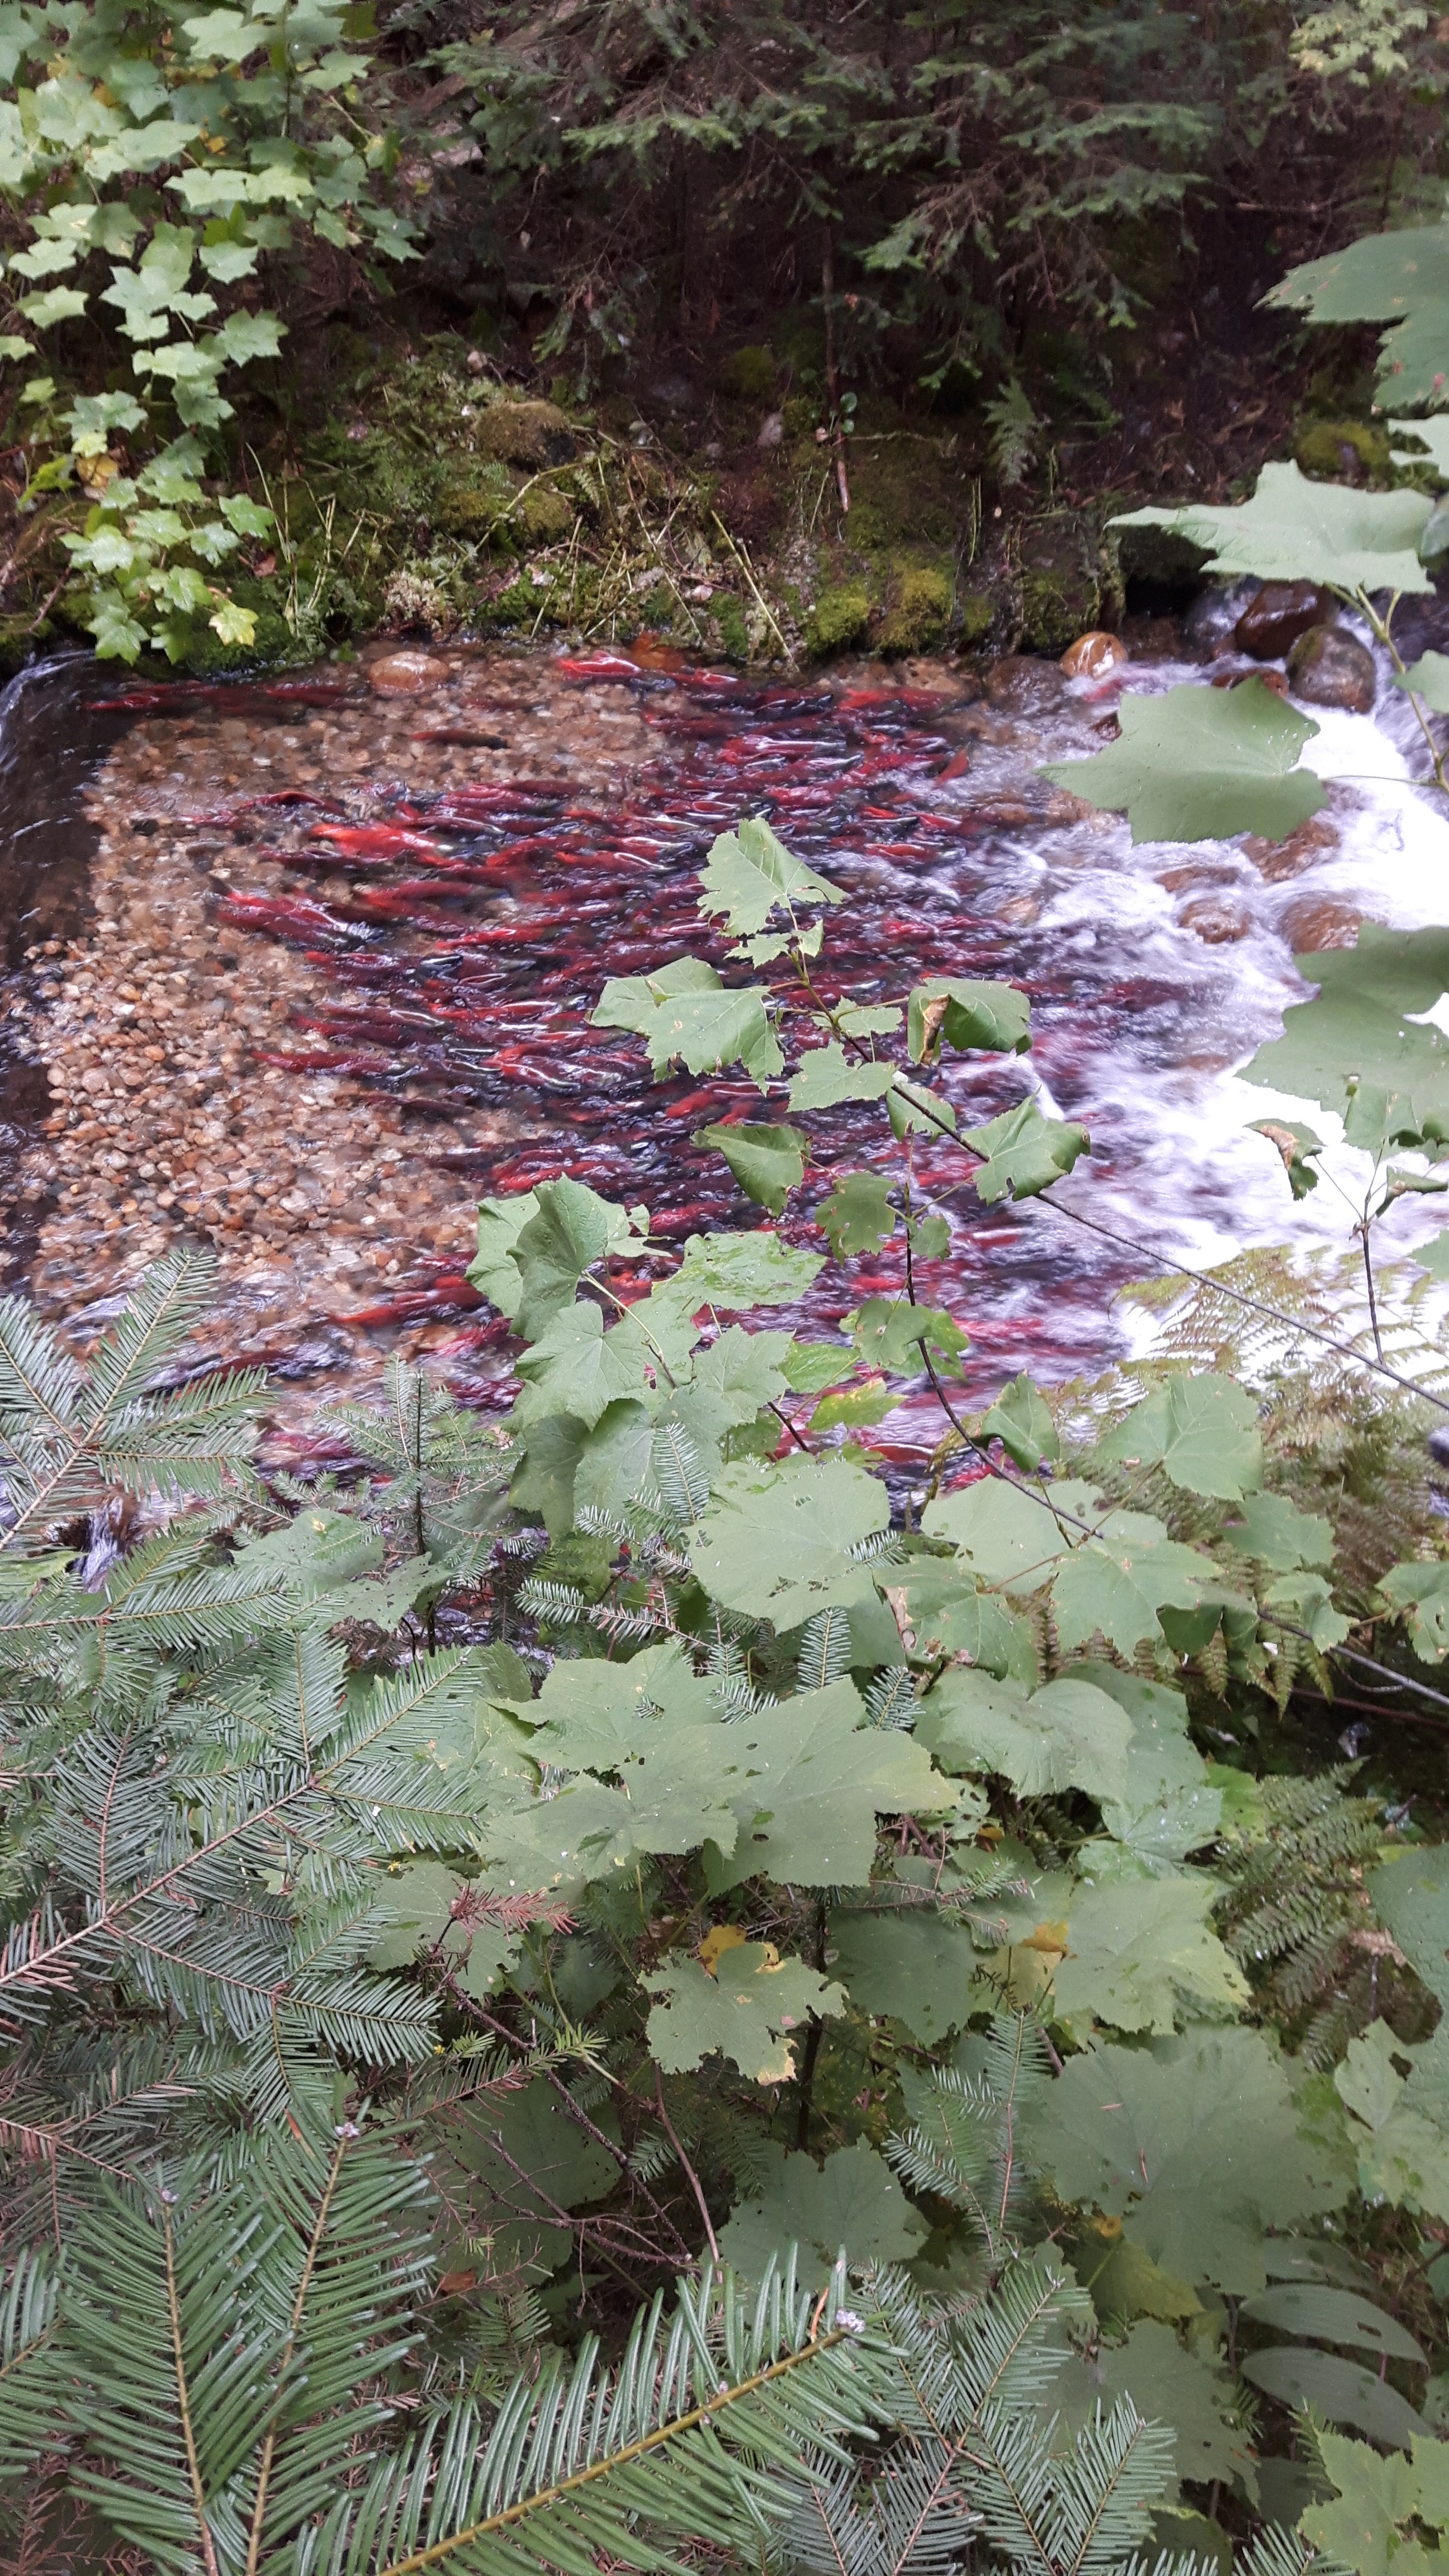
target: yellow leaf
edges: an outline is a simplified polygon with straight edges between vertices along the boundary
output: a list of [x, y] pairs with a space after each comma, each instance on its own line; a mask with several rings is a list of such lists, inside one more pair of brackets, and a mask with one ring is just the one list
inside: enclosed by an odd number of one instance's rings
[[733, 1924], [721, 1924], [712, 1927], [698, 1947], [695, 1956], [710, 1975], [717, 1976], [719, 1958], [730, 1949], [746, 1945], [749, 1935]]

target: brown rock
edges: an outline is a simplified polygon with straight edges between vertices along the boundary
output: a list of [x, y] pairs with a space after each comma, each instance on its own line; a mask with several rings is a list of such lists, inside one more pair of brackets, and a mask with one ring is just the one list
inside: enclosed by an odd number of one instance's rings
[[1310, 702], [1361, 714], [1371, 713], [1376, 699], [1377, 673], [1371, 653], [1356, 638], [1339, 629], [1319, 625], [1303, 634], [1289, 651], [1287, 667], [1293, 695]]
[[1201, 891], [1233, 882], [1237, 871], [1229, 864], [1215, 866], [1211, 863], [1196, 861], [1167, 868], [1158, 874], [1156, 881], [1174, 895], [1186, 891]]
[[1258, 660], [1274, 660], [1282, 657], [1299, 638], [1314, 626], [1330, 624], [1337, 610], [1331, 592], [1305, 582], [1266, 582], [1240, 615], [1233, 632], [1238, 648]]
[[1251, 917], [1243, 905], [1223, 897], [1204, 895], [1184, 905], [1178, 916], [1181, 925], [1190, 929], [1207, 944], [1230, 944], [1247, 936], [1251, 928]]
[[1099, 679], [1128, 660], [1127, 650], [1118, 637], [1103, 630], [1092, 630], [1077, 638], [1060, 657], [1060, 666], [1069, 678]]
[[369, 666], [367, 677], [374, 691], [385, 696], [411, 696], [440, 685], [450, 677], [450, 666], [440, 659], [418, 651], [401, 651], [386, 656]]
[[1339, 839], [1334, 827], [1319, 817], [1312, 817], [1279, 843], [1271, 842], [1254, 835], [1245, 836], [1242, 845], [1245, 854], [1268, 882], [1275, 883], [1296, 877], [1338, 848]]
[[1280, 930], [1296, 954], [1313, 954], [1354, 947], [1359, 929], [1367, 915], [1355, 905], [1328, 897], [1303, 896], [1289, 905], [1281, 919]]
[[1230, 665], [1211, 674], [1210, 685], [1216, 689], [1229, 689], [1253, 680], [1281, 697], [1286, 697], [1290, 688], [1286, 673], [1275, 668], [1255, 664], [1247, 667], [1240, 665]]

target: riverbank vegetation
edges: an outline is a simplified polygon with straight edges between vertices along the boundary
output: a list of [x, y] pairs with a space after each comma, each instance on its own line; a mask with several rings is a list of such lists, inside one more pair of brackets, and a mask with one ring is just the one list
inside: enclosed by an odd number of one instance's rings
[[1057, 650], [1116, 603], [1134, 565], [1102, 531], [1113, 504], [1183, 486], [1222, 499], [1275, 448], [1318, 474], [1391, 477], [1360, 334], [1324, 347], [1258, 307], [1285, 267], [1369, 231], [1435, 219], [1442, 152], [1442, 42], [1419, 8], [1334, 8], [1300, 19], [1276, 0], [1234, 0], [1219, 10], [982, 7], [927, 23], [893, 9], [603, 8], [287, 7], [48, 10], [27, 0], [5, 11], [3, 430], [9, 526], [3, 632], [12, 659], [63, 633], [93, 634], [100, 650], [214, 667], [335, 652], [382, 622], [419, 633], [572, 630], [615, 642], [646, 626], [718, 655], [791, 659], [856, 647]]

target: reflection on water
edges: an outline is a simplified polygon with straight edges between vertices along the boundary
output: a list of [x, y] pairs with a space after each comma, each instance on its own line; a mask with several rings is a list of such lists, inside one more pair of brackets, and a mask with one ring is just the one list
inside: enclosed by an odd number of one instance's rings
[[[36, 1293], [51, 1311], [102, 1310], [136, 1269], [180, 1236], [215, 1244], [225, 1287], [216, 1345], [266, 1359], [281, 1377], [277, 1448], [301, 1442], [317, 1400], [374, 1381], [389, 1348], [423, 1354], [473, 1402], [496, 1401], [511, 1361], [505, 1335], [464, 1284], [475, 1198], [569, 1171], [612, 1196], [648, 1202], [660, 1238], [756, 1217], [690, 1132], [727, 1114], [769, 1115], [753, 1085], [734, 1077], [649, 1084], [637, 1041], [587, 1025], [603, 976], [651, 968], [687, 947], [721, 965], [724, 943], [697, 919], [695, 874], [715, 833], [755, 810], [850, 897], [829, 920], [821, 989], [877, 1000], [941, 973], [1012, 977], [1033, 996], [1031, 1059], [950, 1063], [944, 1080], [965, 1124], [995, 1115], [1033, 1083], [1092, 1130], [1093, 1153], [1058, 1195], [1127, 1235], [1120, 1253], [1040, 1208], [982, 1210], [958, 1148], [916, 1144], [916, 1176], [952, 1221], [952, 1249], [921, 1286], [970, 1325], [973, 1395], [1028, 1362], [1047, 1378], [1075, 1374], [1123, 1347], [1109, 1293], [1164, 1252], [1195, 1260], [1290, 1232], [1287, 1192], [1273, 1148], [1243, 1130], [1274, 1103], [1230, 1074], [1302, 992], [1291, 949], [1343, 942], [1363, 915], [1405, 928], [1443, 917], [1449, 823], [1406, 781], [1413, 720], [1395, 699], [1372, 719], [1320, 712], [1314, 765], [1337, 781], [1322, 814], [1288, 845], [1146, 846], [1037, 776], [1041, 762], [1094, 751], [1121, 685], [1158, 690], [1196, 673], [1161, 655], [1161, 630], [1109, 684], [1068, 683], [1053, 664], [1008, 662], [980, 686], [952, 665], [860, 669], [797, 681], [747, 679], [649, 654], [577, 657], [492, 649], [433, 657], [409, 675], [382, 648], [355, 671], [239, 688], [163, 689], [87, 670], [85, 707], [65, 672], [27, 680], [6, 702], [12, 844], [46, 854], [24, 898], [12, 879], [11, 942], [36, 953], [10, 999], [33, 1139], [15, 1162], [10, 1222]], [[818, 1118], [805, 1199], [823, 1197], [840, 1171], [895, 1159], [878, 1110]], [[898, 1254], [821, 1273], [804, 1320], [827, 1332], [856, 1297], [900, 1284]], [[33, 826], [59, 815], [86, 761], [88, 835], [63, 852]], [[877, 1436], [897, 1453], [933, 1442], [939, 1417], [924, 1400], [893, 1416]], [[1343, 1204], [1322, 1189], [1290, 1228], [1343, 1236]]]

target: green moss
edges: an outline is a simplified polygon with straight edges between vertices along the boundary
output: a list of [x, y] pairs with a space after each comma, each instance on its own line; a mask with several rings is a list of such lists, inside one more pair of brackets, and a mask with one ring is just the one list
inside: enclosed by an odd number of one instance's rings
[[918, 566], [896, 570], [892, 575], [887, 592], [886, 611], [878, 639], [883, 653], [909, 655], [925, 652], [941, 642], [946, 632], [953, 605], [953, 585], [948, 575], [936, 568]]
[[854, 583], [829, 587], [821, 591], [806, 624], [811, 650], [822, 656], [847, 649], [862, 640], [867, 630], [871, 613], [871, 599], [864, 584]]
[[565, 414], [555, 405], [546, 401], [499, 402], [489, 407], [475, 427], [476, 448], [487, 458], [534, 470], [570, 461], [576, 450], [575, 434]]
[[506, 629], [531, 625], [538, 616], [540, 594], [526, 577], [521, 575], [492, 601], [485, 611], [484, 623]]
[[742, 400], [764, 400], [774, 391], [777, 375], [776, 360], [771, 349], [764, 345], [746, 345], [727, 356], [719, 371], [720, 389], [728, 396]]
[[808, 437], [816, 425], [819, 410], [816, 403], [810, 396], [794, 394], [787, 399], [783, 407], [783, 427], [786, 438], [792, 440]]
[[747, 663], [750, 657], [749, 635], [744, 611], [739, 601], [728, 594], [716, 593], [711, 605], [710, 614], [719, 635], [724, 658], [732, 662]]
[[499, 463], [476, 465], [471, 460], [450, 470], [442, 482], [432, 514], [435, 526], [449, 533], [476, 541], [507, 542], [507, 522], [516, 489], [511, 474]]
[[570, 534], [574, 526], [576, 514], [573, 505], [563, 493], [545, 484], [535, 486], [525, 491], [519, 504], [517, 515], [525, 534], [531, 543], [538, 545], [557, 543]]
[[957, 613], [957, 634], [962, 649], [970, 650], [983, 644], [991, 628], [995, 614], [995, 604], [988, 593], [969, 591], [960, 598]]
[[1082, 521], [1064, 512], [1028, 531], [1023, 541], [1020, 580], [1021, 612], [1021, 646], [1024, 651], [1056, 655], [1096, 622], [1101, 589], [1096, 570], [1097, 549]]
[[1391, 472], [1390, 441], [1385, 433], [1359, 421], [1340, 419], [1315, 422], [1300, 431], [1295, 444], [1295, 459], [1302, 473], [1314, 479], [1334, 481], [1353, 480], [1387, 482]]

